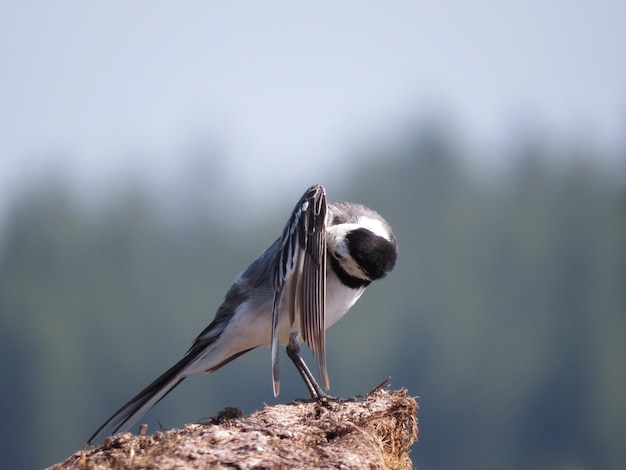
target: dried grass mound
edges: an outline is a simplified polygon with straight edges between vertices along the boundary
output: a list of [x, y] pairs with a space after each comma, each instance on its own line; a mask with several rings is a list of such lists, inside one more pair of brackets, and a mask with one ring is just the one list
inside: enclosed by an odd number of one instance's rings
[[210, 423], [186, 425], [183, 429], [175, 429], [146, 436], [140, 436], [124, 433], [110, 437], [101, 445], [93, 449], [75, 453], [68, 460], [49, 468], [54, 470], [69, 469], [171, 469], [175, 468], [204, 469], [277, 469], [288, 468], [301, 469], [322, 468], [345, 469], [409, 469], [413, 466], [408, 454], [410, 445], [417, 439], [418, 429], [416, 413], [418, 406], [415, 400], [407, 395], [406, 390], [392, 391], [378, 390], [358, 402], [298, 403], [268, 407], [245, 417], [224, 413]]

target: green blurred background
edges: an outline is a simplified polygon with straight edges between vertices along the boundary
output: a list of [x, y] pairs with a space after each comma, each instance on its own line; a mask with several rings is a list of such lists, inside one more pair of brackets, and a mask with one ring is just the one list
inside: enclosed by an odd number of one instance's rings
[[[371, 286], [352, 311], [327, 334], [329, 371], [334, 396], [362, 394], [390, 375], [392, 385], [420, 398], [420, 439], [411, 452], [419, 469], [619, 469], [626, 463], [626, 192], [626, 65], [622, 55], [624, 6], [617, 2], [580, 2], [580, 11], [563, 11], [559, 2], [512, 2], [507, 9], [483, 1], [470, 8], [460, 1], [434, 6], [398, 2], [386, 7], [349, 1], [338, 10], [332, 2], [309, 6], [278, 2], [221, 6], [200, 2], [171, 6], [161, 2], [113, 3], [106, 8], [68, 2], [0, 5], [0, 56], [6, 65], [1, 86], [0, 193], [0, 456], [3, 468], [37, 468], [53, 464], [75, 451], [110, 414], [174, 362], [210, 320], [235, 276], [278, 236], [294, 204], [309, 184], [325, 184], [330, 199], [358, 201], [379, 211], [392, 224], [401, 250], [397, 268], [388, 278]], [[284, 355], [280, 398], [272, 397], [269, 349], [259, 348], [212, 375], [189, 378], [145, 417], [151, 431], [211, 417], [227, 405], [247, 412], [306, 395], [303, 385]]]

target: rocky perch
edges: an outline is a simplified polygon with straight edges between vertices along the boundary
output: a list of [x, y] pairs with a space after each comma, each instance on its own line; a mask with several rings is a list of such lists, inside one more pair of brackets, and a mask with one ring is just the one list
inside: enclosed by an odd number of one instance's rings
[[214, 468], [219, 469], [310, 469], [314, 468], [353, 469], [411, 469], [409, 449], [418, 437], [417, 403], [405, 390], [391, 391], [379, 389], [357, 402], [295, 402], [291, 404], [271, 406], [245, 417], [235, 408], [228, 408], [207, 423], [186, 425], [181, 429], [174, 429], [145, 436], [123, 433], [109, 437], [102, 445], [75, 453], [64, 462], [52, 466], [49, 470], [74, 469], [182, 469]]

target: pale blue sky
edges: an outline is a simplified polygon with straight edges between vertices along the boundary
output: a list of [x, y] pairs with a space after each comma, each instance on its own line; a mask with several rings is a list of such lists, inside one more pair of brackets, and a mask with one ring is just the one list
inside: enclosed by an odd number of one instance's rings
[[[184, 151], [201, 141], [213, 140], [217, 150], [228, 157], [227, 171], [243, 171], [236, 183], [283, 185], [288, 179], [301, 186], [325, 180], [331, 160], [345, 155], [378, 132], [392, 131], [419, 115], [441, 107], [477, 148], [494, 148], [514, 134], [520, 121], [531, 119], [558, 140], [588, 132], [588, 138], [608, 149], [624, 148], [626, 124], [626, 1], [566, 1], [548, 0], [408, 2], [336, 1], [299, 2], [289, 1], [135, 1], [129, 2], [39, 1], [0, 1], [0, 183], [3, 193], [16, 194], [24, 183], [62, 162], [83, 186], [107, 186], [116, 176], [130, 172], [150, 175], [154, 179], [168, 179]], [[500, 165], [495, 154], [476, 152], [482, 164]]]

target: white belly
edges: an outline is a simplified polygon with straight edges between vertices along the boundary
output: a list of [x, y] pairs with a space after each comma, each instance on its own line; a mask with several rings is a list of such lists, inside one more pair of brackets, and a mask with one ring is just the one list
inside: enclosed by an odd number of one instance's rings
[[327, 277], [327, 290], [326, 313], [325, 324], [326, 330], [336, 322], [350, 309], [363, 293], [366, 288], [352, 289], [347, 287], [341, 283], [333, 271], [329, 269]]
[[[339, 320], [354, 304], [364, 292], [365, 288], [353, 289], [347, 287], [341, 283], [333, 271], [329, 270], [327, 275], [325, 319], [325, 329], [327, 329]], [[299, 318], [295, 318], [293, 326], [289, 322], [288, 304], [285, 302], [281, 309], [280, 319], [278, 328], [279, 332], [279, 342], [282, 344], [288, 344], [290, 334], [295, 331], [300, 331]]]
[[[266, 301], [260, 303], [252, 301], [247, 302], [241, 305], [217, 340], [210, 345], [197, 363], [189, 370], [200, 369], [207, 370], [223, 361], [235, 353], [271, 343], [272, 300], [268, 297]], [[325, 329], [329, 328], [342, 317], [364, 292], [365, 288], [355, 289], [348, 288], [341, 283], [332, 270], [328, 270], [327, 279]], [[288, 302], [283, 302], [279, 316], [278, 330], [279, 342], [287, 345], [291, 332], [300, 331], [299, 319], [295, 318], [294, 325], [289, 322]]]

